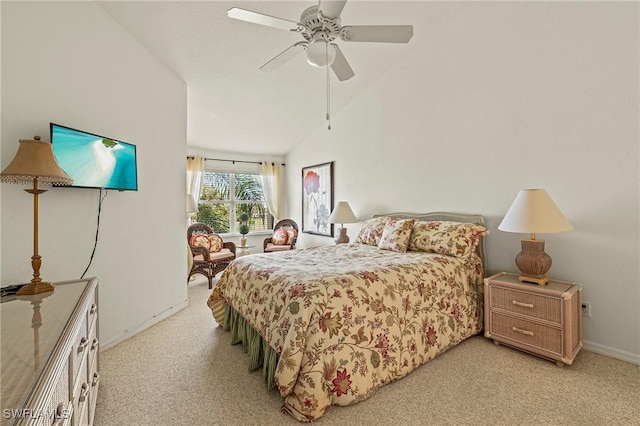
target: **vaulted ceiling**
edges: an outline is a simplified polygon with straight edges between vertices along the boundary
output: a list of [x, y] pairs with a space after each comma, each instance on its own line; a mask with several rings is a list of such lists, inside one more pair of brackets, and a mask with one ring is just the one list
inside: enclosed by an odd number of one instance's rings
[[[108, 2], [98, 4], [187, 85], [187, 136], [188, 146], [221, 151], [283, 155], [310, 134], [326, 126], [327, 92], [326, 69], [312, 68], [306, 61], [304, 53], [271, 72], [260, 71], [259, 67], [290, 46], [303, 39], [300, 35], [292, 32], [232, 19], [227, 16], [227, 9], [238, 7], [297, 22], [302, 11], [318, 3], [313, 1], [196, 1], [136, 1]], [[340, 82], [332, 73], [330, 77], [331, 111], [333, 116], [408, 56], [428, 47], [424, 45], [428, 29], [441, 20], [436, 2], [362, 1], [350, 0], [341, 14], [342, 25], [373, 25], [410, 24], [414, 26], [414, 37], [408, 44], [337, 42], [356, 74], [352, 79]]]

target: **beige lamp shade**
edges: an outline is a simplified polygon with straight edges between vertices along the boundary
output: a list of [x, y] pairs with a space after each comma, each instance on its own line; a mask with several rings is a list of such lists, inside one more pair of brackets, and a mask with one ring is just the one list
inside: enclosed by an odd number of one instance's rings
[[358, 221], [355, 215], [349, 205], [347, 201], [340, 201], [329, 217], [329, 223], [338, 223], [342, 224], [347, 223], [354, 223]]
[[20, 140], [18, 150], [13, 160], [2, 172], [0, 176], [0, 182], [23, 184], [31, 184], [36, 177], [40, 183], [48, 184], [69, 185], [73, 184], [73, 179], [66, 174], [58, 165], [54, 156], [51, 143], [40, 140], [40, 136], [35, 136], [33, 140]]
[[497, 229], [508, 232], [537, 234], [535, 233], [555, 233], [569, 231], [574, 229], [544, 189], [527, 189], [520, 191], [512, 205]]

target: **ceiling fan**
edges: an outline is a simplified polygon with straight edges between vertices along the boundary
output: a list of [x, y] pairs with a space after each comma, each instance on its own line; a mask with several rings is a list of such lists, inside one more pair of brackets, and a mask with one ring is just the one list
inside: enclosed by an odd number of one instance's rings
[[272, 70], [287, 62], [305, 50], [308, 63], [319, 68], [330, 66], [340, 82], [354, 77], [354, 72], [338, 46], [334, 41], [340, 39], [346, 42], [408, 43], [413, 35], [413, 25], [368, 25], [342, 26], [340, 15], [347, 1], [343, 0], [319, 0], [318, 4], [305, 9], [300, 16], [300, 23], [235, 7], [228, 10], [227, 15], [232, 18], [253, 23], [286, 30], [301, 34], [304, 39], [292, 45], [259, 68], [265, 71]]

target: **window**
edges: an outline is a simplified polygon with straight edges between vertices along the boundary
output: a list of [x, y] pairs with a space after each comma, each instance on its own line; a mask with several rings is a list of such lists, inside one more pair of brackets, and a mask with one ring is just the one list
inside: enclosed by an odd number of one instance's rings
[[273, 217], [269, 212], [265, 200], [261, 176], [257, 174], [229, 173], [204, 171], [202, 193], [199, 201], [198, 211], [195, 216], [196, 221], [209, 225], [217, 233], [237, 233], [239, 224], [237, 219], [241, 213], [247, 213], [250, 217], [248, 224], [251, 232], [273, 230]]

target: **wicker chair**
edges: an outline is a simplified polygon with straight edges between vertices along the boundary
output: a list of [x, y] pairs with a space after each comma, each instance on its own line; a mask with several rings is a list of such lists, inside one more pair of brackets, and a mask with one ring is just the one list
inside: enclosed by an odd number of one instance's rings
[[210, 290], [212, 287], [212, 281], [216, 274], [224, 270], [229, 263], [236, 258], [236, 245], [232, 242], [224, 242], [222, 251], [210, 253], [205, 247], [192, 246], [190, 242], [194, 234], [202, 234], [206, 235], [213, 234], [212, 229], [207, 225], [200, 223], [196, 223], [189, 226], [187, 232], [187, 239], [193, 258], [193, 264], [189, 273], [188, 280], [195, 274], [200, 274], [207, 277]]
[[[278, 251], [290, 250], [295, 249], [295, 245], [298, 237], [294, 237], [291, 242], [291, 244], [285, 245], [274, 245], [272, 241], [272, 237], [267, 237], [269, 238], [264, 239], [263, 246], [263, 251], [266, 253]], [[291, 228], [295, 229], [297, 235], [298, 230], [298, 226], [296, 222], [291, 219], [281, 219], [274, 227], [274, 231], [281, 228]]]

